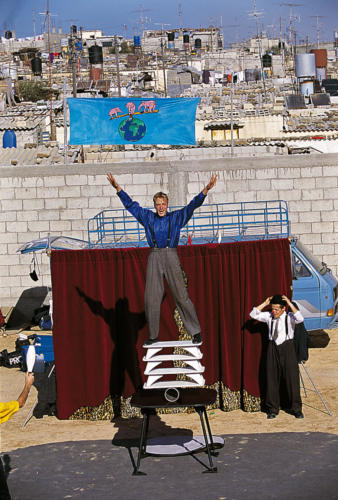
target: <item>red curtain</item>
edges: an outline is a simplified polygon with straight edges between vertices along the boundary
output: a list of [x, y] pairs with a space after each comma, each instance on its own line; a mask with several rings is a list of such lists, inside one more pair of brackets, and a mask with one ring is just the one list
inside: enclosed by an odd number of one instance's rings
[[[51, 260], [54, 318], [53, 332], [57, 382], [58, 418], [67, 418], [80, 406], [98, 406], [109, 394], [127, 397], [143, 384], [144, 376], [143, 350], [142, 345], [148, 334], [144, 313], [144, 294], [146, 267], [149, 249], [143, 248], [65, 251], [53, 251]], [[203, 340], [202, 350], [206, 381], [208, 385], [220, 380], [233, 391], [245, 389], [252, 395], [259, 397], [262, 344], [262, 337], [249, 320], [249, 313], [253, 306], [262, 302], [266, 297], [275, 293], [289, 294], [292, 281], [289, 242], [285, 239], [224, 244], [187, 246], [178, 248], [180, 260], [188, 279], [189, 294], [196, 308], [202, 328]], [[161, 313], [160, 340], [177, 340], [178, 333], [173, 314], [175, 306], [170, 292], [166, 286]]]

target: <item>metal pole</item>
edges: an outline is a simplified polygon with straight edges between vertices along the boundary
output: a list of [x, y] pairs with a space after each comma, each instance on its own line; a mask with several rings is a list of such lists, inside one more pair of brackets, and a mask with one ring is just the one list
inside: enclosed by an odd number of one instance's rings
[[50, 138], [52, 141], [55, 140], [54, 124], [53, 115], [53, 96], [52, 85], [51, 64], [50, 42], [50, 17], [49, 4], [49, 0], [48, 0], [47, 5], [47, 10], [48, 32], [48, 47], [49, 75], [50, 97]]
[[64, 110], [64, 163], [67, 164], [68, 162], [68, 153], [67, 134], [67, 107], [66, 90], [67, 78], [64, 78], [63, 92], [64, 92], [63, 106]]
[[117, 76], [118, 94], [120, 98], [121, 96], [121, 85], [120, 80], [119, 61], [119, 54], [117, 41], [117, 37], [115, 34], [115, 56], [117, 72]]
[[[231, 83], [231, 94], [230, 92], [231, 100], [231, 157], [233, 157], [234, 153], [234, 147], [233, 128], [233, 82], [232, 80]], [[233, 76], [232, 79], [233, 80]]]
[[164, 51], [164, 47], [163, 38], [161, 38], [161, 44], [162, 60], [163, 70], [164, 88], [164, 94], [166, 98], [167, 96], [167, 92], [166, 75], [165, 68]]

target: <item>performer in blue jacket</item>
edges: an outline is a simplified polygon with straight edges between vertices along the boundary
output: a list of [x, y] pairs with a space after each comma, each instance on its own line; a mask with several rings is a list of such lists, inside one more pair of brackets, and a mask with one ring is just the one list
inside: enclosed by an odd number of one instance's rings
[[194, 197], [188, 205], [179, 210], [168, 212], [168, 197], [164, 192], [159, 192], [154, 195], [153, 200], [156, 213], [151, 210], [143, 208], [136, 202], [132, 200], [129, 196], [119, 185], [110, 172], [106, 178], [116, 190], [119, 197], [124, 206], [144, 227], [148, 244], [151, 248], [147, 266], [145, 296], [145, 311], [149, 327], [150, 337], [144, 344], [150, 345], [158, 341], [158, 336], [160, 320], [160, 311], [164, 290], [163, 275], [165, 277], [172, 293], [180, 315], [186, 330], [193, 338], [193, 343], [197, 344], [202, 341], [201, 329], [195, 309], [190, 299], [185, 284], [177, 252], [181, 228], [189, 221], [195, 209], [201, 206], [205, 199], [208, 192], [216, 183], [217, 176], [213, 175], [201, 193]]

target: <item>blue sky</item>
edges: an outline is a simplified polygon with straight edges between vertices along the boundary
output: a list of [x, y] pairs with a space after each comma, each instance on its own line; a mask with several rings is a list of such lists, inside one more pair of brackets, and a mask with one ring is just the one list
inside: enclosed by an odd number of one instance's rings
[[[72, 23], [85, 29], [102, 29], [105, 34], [126, 34], [130, 36], [141, 33], [142, 21], [145, 28], [160, 29], [162, 22], [165, 29], [179, 27], [181, 19], [183, 27], [196, 27], [222, 24], [226, 42], [245, 39], [256, 32], [255, 20], [249, 17], [249, 13], [253, 11], [254, 0], [139, 0], [50, 0], [51, 21], [56, 28], [60, 27], [67, 33]], [[316, 40], [316, 25], [318, 20], [320, 31], [320, 39], [328, 41], [333, 40], [333, 31], [338, 28], [338, 0], [256, 0], [256, 9], [263, 12], [258, 21], [270, 35], [279, 36], [281, 16], [284, 33], [289, 23], [290, 15], [290, 6], [280, 4], [287, 3], [299, 4], [292, 7], [293, 21], [298, 39], [304, 39], [308, 34], [310, 41]], [[37, 34], [42, 31], [44, 16], [39, 14], [46, 11], [47, 0], [0, 0], [1, 24], [1, 33], [6, 29], [14, 29], [18, 37], [33, 35], [33, 9]], [[179, 17], [179, 4], [181, 8], [181, 14]], [[322, 16], [317, 18], [312, 16]]]

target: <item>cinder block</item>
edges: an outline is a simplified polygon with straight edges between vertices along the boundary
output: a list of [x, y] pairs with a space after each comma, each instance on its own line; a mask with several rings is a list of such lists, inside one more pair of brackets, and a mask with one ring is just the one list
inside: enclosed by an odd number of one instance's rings
[[322, 243], [326, 244], [333, 243], [337, 243], [338, 245], [338, 232], [333, 232], [335, 233], [328, 233], [322, 234]]
[[313, 224], [312, 222], [312, 232], [317, 233], [332, 233], [334, 229], [334, 223], [332, 222], [322, 222], [318, 223], [314, 222]]
[[110, 208], [111, 204], [110, 203], [110, 198], [108, 197], [102, 197], [98, 198], [96, 197], [94, 198], [90, 198], [89, 201], [89, 208], [96, 208], [99, 210], [101, 210], [105, 208]]
[[314, 211], [322, 211], [320, 212], [331, 211], [333, 208], [333, 204], [332, 200], [322, 200], [320, 201], [312, 201], [311, 204], [311, 209]]
[[23, 209], [26, 210], [39, 210], [44, 208], [44, 199], [31, 199], [29, 200], [23, 200]]
[[60, 218], [60, 216], [59, 211], [51, 210], [40, 210], [38, 216], [39, 220], [48, 220], [46, 221], [59, 220]]
[[[28, 222], [28, 229], [29, 231], [42, 233], [43, 232], [49, 232], [50, 226], [49, 221], [30, 221], [32, 222]], [[34, 238], [29, 238], [32, 239]]]
[[336, 166], [324, 166], [323, 169], [323, 176], [326, 177], [338, 177], [338, 165]]
[[4, 243], [0, 243], [0, 255], [6, 255], [10, 253], [8, 250], [8, 245]]
[[257, 199], [257, 191], [239, 191], [234, 193], [234, 200], [235, 202], [248, 201], [256, 201]]
[[[107, 184], [110, 185], [107, 179], [107, 175], [106, 174], [102, 175], [100, 174], [98, 175], [88, 175], [87, 178], [87, 185], [91, 186], [95, 186], [95, 185], [99, 186], [103, 186]], [[120, 182], [120, 176], [118, 176], [118, 182]], [[130, 178], [131, 180], [131, 176], [130, 174]], [[113, 189], [111, 185], [110, 187]]]
[[[301, 242], [308, 246], [312, 245], [313, 244], [320, 244], [321, 242], [321, 234], [305, 233], [307, 234], [301, 234]], [[296, 233], [293, 229], [293, 225], [291, 225], [291, 232], [292, 234], [296, 234]]]
[[98, 209], [91, 209], [87, 208], [89, 209], [82, 209], [82, 215], [81, 219], [83, 220], [83, 219], [87, 221], [89, 219], [93, 217], [98, 213], [97, 210]]
[[79, 175], [74, 174], [72, 175], [66, 175], [65, 178], [65, 184], [68, 186], [80, 186], [87, 185], [88, 183], [88, 176], [83, 174]]
[[334, 253], [334, 245], [333, 243], [331, 244], [313, 244], [313, 253], [316, 255], [321, 255], [321, 256], [325, 255], [329, 255]]
[[62, 197], [67, 198], [71, 197], [78, 198], [81, 196], [81, 187], [79, 186], [63, 186], [59, 188], [59, 196]]
[[22, 200], [31, 199], [36, 199], [37, 195], [37, 191], [36, 188], [16, 188], [15, 191], [15, 195], [16, 199], [24, 199]]
[[[40, 232], [36, 231], [37, 232], [33, 232], [21, 233], [17, 234], [17, 240], [19, 245], [21, 245], [33, 240], [40, 238]], [[28, 259], [28, 254], [24, 257], [27, 257]]]
[[86, 197], [83, 197], [79, 198], [68, 198], [67, 201], [67, 207], [68, 209], [79, 208], [88, 208], [89, 203], [89, 199]]
[[50, 231], [56, 232], [57, 234], [61, 234], [63, 235], [65, 231], [69, 231], [71, 228], [71, 221], [61, 220], [55, 220], [50, 222]]
[[38, 220], [38, 211], [30, 210], [26, 210], [28, 211], [17, 212], [17, 220], [20, 221], [25, 221]]
[[[16, 255], [0, 255], [0, 266], [15, 266], [19, 264], [19, 254], [14, 254]], [[0, 295], [1, 297], [1, 293]]]
[[3, 277], [9, 276], [9, 271], [11, 268], [10, 266], [0, 265], [0, 276]]
[[[137, 184], [139, 185], [134, 185], [128, 186], [128, 192], [127, 190], [128, 195], [132, 197], [135, 196], [135, 197], [140, 196], [144, 196], [147, 192], [147, 185], [145, 184]], [[137, 201], [139, 201], [138, 198]]]
[[[288, 179], [282, 178], [280, 179], [272, 179], [271, 182], [271, 189], [282, 191], [280, 190], [290, 190], [297, 187], [294, 183], [295, 181], [292, 179]], [[268, 188], [262, 187], [262, 189], [270, 189]]]
[[22, 180], [20, 177], [16, 177], [12, 175], [11, 177], [0, 177], [0, 188], [12, 188], [21, 187], [22, 185]]
[[0, 199], [3, 200], [14, 200], [15, 198], [15, 192], [14, 188], [4, 188], [0, 190]]
[[300, 222], [291, 225], [292, 232], [298, 234], [311, 233], [311, 228], [312, 230], [311, 223], [306, 223]]
[[51, 176], [53, 175], [44, 177], [44, 186], [47, 187], [61, 187], [65, 186], [65, 180], [64, 176]]
[[[50, 199], [57, 199], [59, 196], [59, 188], [57, 187], [47, 187], [49, 188], [44, 188], [41, 194], [43, 193], [43, 196], [42, 196], [45, 200]], [[39, 192], [37, 189], [37, 191], [39, 197]]]
[[21, 232], [22, 233], [27, 231], [27, 221], [19, 221], [21, 222], [15, 221], [17, 222], [7, 222], [6, 225], [6, 232], [20, 233]]
[[23, 206], [23, 202], [24, 201], [15, 199], [16, 200], [7, 200], [5, 199], [1, 201], [2, 211], [3, 212], [9, 211], [13, 211], [22, 210]]
[[291, 211], [298, 212], [296, 211], [303, 212], [310, 211], [311, 209], [311, 201], [296, 200], [294, 201], [290, 201], [288, 204], [289, 210]]
[[[70, 229], [73, 231], [82, 231], [82, 235], [81, 239], [86, 239], [87, 241], [87, 221], [80, 219], [82, 220], [74, 220], [70, 221], [71, 227]], [[83, 234], [83, 233], [85, 233], [85, 238]]]
[[67, 204], [73, 199], [70, 198], [66, 200], [65, 198], [51, 198], [49, 199], [45, 199], [45, 209], [50, 210], [54, 209], [55, 210], [61, 210], [67, 208]]
[[302, 199], [305, 200], [316, 200], [323, 199], [323, 189], [312, 189], [306, 190], [308, 189], [303, 189], [302, 192]]
[[34, 187], [38, 188], [43, 186], [43, 178], [41, 177], [29, 177], [25, 178], [22, 178], [22, 187]]
[[[248, 180], [228, 180], [226, 183], [227, 191], [236, 193], [237, 192], [243, 192], [249, 190], [249, 182]], [[270, 181], [267, 181], [269, 185], [269, 189], [270, 187]], [[254, 188], [257, 189], [261, 189], [258, 187]], [[250, 181], [250, 182], [254, 182], [255, 181]], [[259, 182], [263, 182], [261, 181], [256, 181]], [[253, 188], [252, 191], [254, 190]]]
[[[268, 190], [270, 191], [258, 191], [257, 194], [257, 201], [261, 201], [278, 200], [279, 198], [279, 194], [278, 192], [273, 190]], [[245, 199], [244, 199], [243, 201], [250, 201]]]
[[214, 193], [211, 190], [208, 195], [208, 203], [232, 203], [235, 201], [234, 198], [234, 192]]
[[337, 188], [331, 187], [333, 188], [324, 188], [324, 199], [329, 199], [331, 200], [338, 199], [338, 188]]
[[[0, 296], [2, 300], [2, 304], [4, 298], [10, 298], [11, 296], [11, 290], [10, 288], [6, 286], [7, 287], [1, 287], [0, 285]], [[19, 295], [16, 296], [19, 297]]]
[[[328, 187], [329, 188], [333, 188], [337, 186], [338, 185], [338, 181], [337, 177], [319, 177], [315, 179], [316, 183], [316, 188], [324, 188]], [[325, 195], [325, 190], [324, 193]]]
[[246, 180], [255, 179], [256, 177], [256, 172], [258, 172], [254, 169], [234, 169], [227, 172], [219, 172], [220, 179], [223, 175], [226, 180]]
[[300, 177], [301, 173], [300, 174], [301, 169], [298, 167], [294, 168], [278, 168], [278, 179], [288, 179], [288, 178], [292, 179], [296, 179]]
[[0, 243], [17, 243], [18, 241], [18, 239], [16, 231], [12, 232], [3, 231], [5, 232], [0, 232]]
[[299, 179], [294, 179], [294, 187], [295, 189], [310, 190], [315, 189], [316, 185], [315, 179], [313, 178], [301, 178]]
[[[194, 196], [201, 192], [202, 188], [201, 189], [201, 184], [198, 182], [189, 182], [187, 188], [188, 186], [188, 194]], [[150, 186], [148, 186], [149, 191], [150, 190]]]
[[303, 178], [308, 177], [313, 178], [320, 177], [323, 175], [323, 171], [322, 167], [318, 167], [314, 166], [316, 167], [302, 167], [301, 170], [301, 177]]
[[80, 193], [78, 197], [89, 197], [87, 198], [94, 197], [101, 197], [102, 195], [102, 186], [98, 186], [94, 185], [96, 186], [81, 186], [80, 191]]
[[146, 173], [148, 174], [133, 174], [132, 177], [132, 183], [135, 184], [139, 185], [139, 184], [143, 185], [143, 184], [147, 185], [148, 184], [154, 183], [154, 174], [150, 173]]
[[82, 214], [81, 209], [67, 209], [60, 212], [60, 220], [64, 220], [81, 219]]
[[2, 212], [1, 215], [1, 220], [4, 222], [9, 221], [13, 221], [17, 220], [17, 212], [15, 211], [9, 211], [5, 212]]
[[278, 174], [278, 169], [276, 168], [271, 168], [267, 169], [258, 169], [256, 172], [256, 178], [259, 179], [268, 179], [277, 178]]
[[288, 201], [295, 200], [299, 200], [301, 196], [301, 190], [291, 189], [289, 190], [280, 190], [279, 193], [278, 199]]
[[311, 212], [303, 212], [299, 214], [299, 221], [302, 222], [320, 222], [321, 218], [321, 213], [319, 212], [309, 211]]

